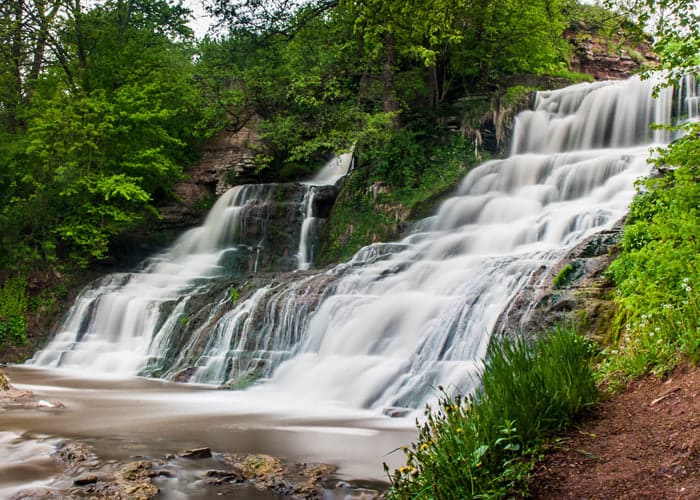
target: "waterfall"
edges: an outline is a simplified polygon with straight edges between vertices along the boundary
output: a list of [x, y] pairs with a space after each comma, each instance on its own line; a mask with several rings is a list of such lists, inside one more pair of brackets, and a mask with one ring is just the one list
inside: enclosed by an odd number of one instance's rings
[[[347, 405], [370, 408], [418, 407], [434, 397], [437, 385], [461, 392], [471, 391], [499, 315], [536, 272], [555, 265], [569, 249], [591, 235], [611, 227], [624, 216], [635, 193], [634, 180], [649, 173], [649, 148], [673, 139], [670, 131], [649, 129], [651, 123], [668, 124], [697, 114], [697, 83], [689, 77], [678, 90], [664, 89], [656, 100], [651, 97], [653, 82], [637, 80], [585, 84], [538, 94], [534, 109], [520, 114], [515, 123], [512, 152], [508, 158], [486, 162], [468, 173], [454, 196], [444, 202], [435, 215], [417, 226], [421, 229], [396, 243], [378, 243], [360, 250], [351, 260], [325, 272], [295, 271], [263, 283], [249, 282], [257, 288], [239, 301], [222, 287], [207, 308], [198, 306], [205, 289], [236, 270], [232, 262], [248, 262], [264, 230], [249, 226], [250, 220], [234, 214], [258, 205], [243, 192], [269, 198], [265, 187], [245, 187], [224, 196], [212, 210], [203, 227], [186, 234], [171, 249], [137, 273], [111, 276], [81, 294], [54, 340], [34, 358], [33, 364], [153, 375], [235, 386], [247, 380], [262, 379], [264, 388], [275, 388], [302, 398], [339, 401]], [[305, 268], [308, 256], [301, 237], [294, 256], [298, 267]], [[315, 217], [308, 207], [314, 198], [310, 193], [298, 215], [303, 221]], [[222, 230], [215, 235], [209, 231], [214, 225]]]
[[301, 229], [299, 248], [297, 253], [298, 269], [308, 270], [314, 262], [314, 242], [319, 240], [321, 225], [324, 219], [320, 217], [315, 205], [320, 186], [334, 185], [341, 179], [346, 176], [350, 169], [353, 157], [350, 152], [331, 159], [312, 179], [303, 183], [307, 188], [302, 205], [304, 209], [304, 217]]
[[[297, 268], [297, 260], [294, 250], [298, 245], [302, 217], [300, 205], [311, 187], [298, 184], [259, 184], [234, 187], [219, 198], [200, 227], [187, 231], [166, 251], [146, 261], [138, 272], [109, 275], [81, 292], [51, 343], [29, 362], [37, 365], [68, 367], [76, 369], [117, 374], [131, 374], [143, 371], [153, 374], [169, 371], [162, 363], [169, 363], [178, 355], [164, 356], [173, 337], [190, 333], [186, 327], [197, 310], [191, 303], [212, 300], [214, 284], [222, 291], [231, 277], [257, 271], [263, 264], [266, 269], [287, 271]], [[209, 314], [220, 314], [222, 305], [208, 304]]]

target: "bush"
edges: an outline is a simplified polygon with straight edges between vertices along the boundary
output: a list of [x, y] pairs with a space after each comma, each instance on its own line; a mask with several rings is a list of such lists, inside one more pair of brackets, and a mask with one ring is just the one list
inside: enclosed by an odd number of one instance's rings
[[522, 339], [491, 342], [482, 378], [482, 387], [472, 398], [450, 397], [442, 391], [437, 410], [426, 409], [427, 420], [419, 425], [419, 440], [405, 449], [407, 465], [393, 472], [389, 498], [401, 499], [418, 498], [501, 498], [513, 492], [526, 493], [532, 458], [537, 453], [538, 447], [549, 433], [564, 429], [586, 408], [592, 404], [597, 392], [590, 361], [589, 344], [571, 328], [560, 327], [531, 344]]
[[649, 371], [661, 375], [673, 369], [684, 353], [697, 363], [700, 357], [700, 321], [698, 289], [700, 285], [700, 209], [700, 123], [686, 125], [686, 135], [661, 151], [654, 161], [662, 175], [640, 181], [638, 196], [633, 201], [623, 235], [621, 254], [611, 266], [609, 272], [617, 286], [616, 300], [619, 312], [616, 319], [617, 327], [611, 339], [617, 348], [609, 351], [611, 355], [603, 362], [602, 373], [614, 386], [626, 379], [639, 376]]

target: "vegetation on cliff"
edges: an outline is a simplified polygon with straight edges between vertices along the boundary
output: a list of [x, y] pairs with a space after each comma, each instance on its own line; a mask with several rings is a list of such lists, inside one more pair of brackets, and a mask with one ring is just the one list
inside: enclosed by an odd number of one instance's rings
[[696, 123], [684, 126], [686, 135], [661, 151], [653, 161], [659, 171], [656, 176], [640, 181], [640, 192], [632, 205], [623, 236], [622, 252], [609, 271], [617, 286], [615, 299], [618, 305], [616, 328], [610, 335], [614, 351], [606, 360], [603, 371], [611, 382], [618, 384], [632, 377], [638, 377], [650, 370], [660, 375], [671, 372], [684, 354], [697, 364], [700, 360], [700, 296], [697, 289], [700, 284], [700, 243], [698, 239], [700, 220], [700, 125]]
[[[650, 161], [657, 171], [650, 179], [639, 180], [639, 193], [632, 205], [625, 227], [620, 256], [608, 270], [616, 285], [615, 300], [618, 306], [616, 328], [611, 332], [610, 345], [602, 365], [602, 374], [615, 389], [620, 383], [651, 371], [659, 375], [670, 373], [684, 356], [697, 364], [700, 360], [700, 244], [698, 237], [700, 220], [700, 123], [684, 122], [678, 127], [684, 135], [665, 148], [659, 148]], [[700, 63], [700, 20], [695, 3], [683, 0], [645, 0], [643, 8], [632, 12], [639, 22], [651, 24], [655, 30], [654, 49], [660, 54], [660, 65], [666, 72], [665, 86], [676, 84], [684, 73], [697, 73]], [[658, 11], [664, 15], [651, 16]]]

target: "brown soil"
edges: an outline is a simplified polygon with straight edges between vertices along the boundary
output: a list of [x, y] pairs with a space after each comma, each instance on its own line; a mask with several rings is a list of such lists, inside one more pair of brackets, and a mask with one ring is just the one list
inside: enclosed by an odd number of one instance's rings
[[531, 485], [532, 498], [545, 499], [572, 498], [583, 499], [700, 499], [700, 369], [685, 366], [677, 369], [668, 380], [663, 381], [650, 377], [629, 384], [625, 392], [601, 403], [592, 416], [558, 442], [552, 445], [541, 463], [537, 466]]

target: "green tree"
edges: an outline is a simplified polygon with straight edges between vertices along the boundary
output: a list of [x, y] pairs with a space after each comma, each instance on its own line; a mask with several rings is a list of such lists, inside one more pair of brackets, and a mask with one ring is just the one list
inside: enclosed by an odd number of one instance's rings
[[700, 12], [696, 1], [692, 0], [606, 0], [606, 5], [635, 20], [639, 27], [643, 27], [652, 32], [653, 36], [653, 49], [659, 56], [659, 66], [651, 69], [655, 70], [659, 69], [666, 70], [669, 84], [673, 84], [685, 73], [696, 70], [700, 64]]
[[6, 167], [0, 177], [0, 219], [7, 228], [1, 239], [5, 265], [25, 266], [67, 255], [82, 265], [106, 256], [111, 238], [154, 212], [153, 204], [170, 196], [173, 183], [181, 175], [182, 167], [192, 159], [198, 134], [197, 125], [203, 123], [200, 109], [207, 108], [193, 80], [192, 48], [189, 42], [191, 31], [186, 26], [187, 10], [163, 0], [109, 1], [84, 9], [78, 0], [65, 5], [66, 13], [51, 30], [53, 57], [45, 60], [33, 86], [32, 99], [22, 108], [23, 127], [5, 135], [0, 146], [0, 160]]

